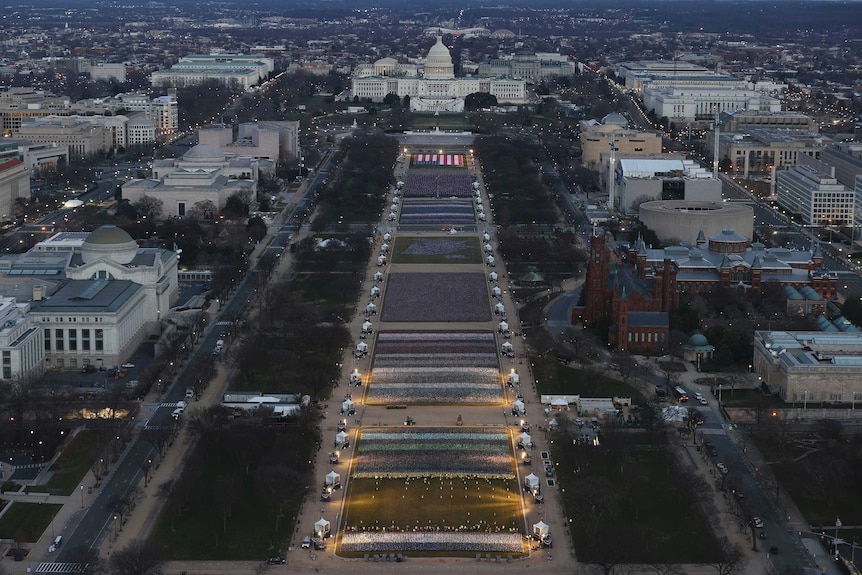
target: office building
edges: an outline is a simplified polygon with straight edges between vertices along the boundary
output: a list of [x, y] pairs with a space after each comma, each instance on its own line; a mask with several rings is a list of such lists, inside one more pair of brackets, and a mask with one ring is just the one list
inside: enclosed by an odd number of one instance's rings
[[836, 178], [824, 173], [812, 166], [804, 165], [777, 172], [776, 194], [778, 204], [783, 208], [800, 216], [803, 224], [820, 226], [837, 225], [849, 225], [854, 221], [855, 207], [855, 191], [838, 182]]

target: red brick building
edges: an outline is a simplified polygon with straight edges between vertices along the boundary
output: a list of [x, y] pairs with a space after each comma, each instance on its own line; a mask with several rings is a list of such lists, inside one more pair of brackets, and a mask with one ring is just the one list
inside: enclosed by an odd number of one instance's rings
[[592, 237], [585, 286], [584, 307], [573, 309], [573, 322], [583, 321], [585, 325], [590, 325], [605, 317], [610, 318], [609, 342], [612, 347], [625, 351], [640, 352], [661, 349], [667, 341], [669, 328], [668, 312], [677, 307], [679, 300], [676, 265], [669, 259], [659, 265], [649, 264], [634, 251], [630, 251], [624, 256], [627, 261], [622, 261], [608, 244], [606, 236], [601, 233]]

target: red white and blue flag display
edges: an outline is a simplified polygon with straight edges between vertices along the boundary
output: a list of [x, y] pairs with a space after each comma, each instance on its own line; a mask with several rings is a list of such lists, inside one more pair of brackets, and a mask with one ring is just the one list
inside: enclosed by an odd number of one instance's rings
[[420, 166], [445, 166], [464, 167], [464, 155], [446, 154], [413, 154], [413, 165]]

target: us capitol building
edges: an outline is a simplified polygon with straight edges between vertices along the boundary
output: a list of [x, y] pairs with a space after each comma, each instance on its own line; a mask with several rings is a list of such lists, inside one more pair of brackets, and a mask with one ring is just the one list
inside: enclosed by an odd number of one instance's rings
[[461, 112], [464, 108], [464, 98], [469, 94], [482, 92], [494, 95], [499, 103], [522, 104], [527, 102], [526, 80], [502, 77], [492, 78], [456, 78], [450, 52], [443, 43], [439, 35], [435, 44], [430, 48], [423, 66], [412, 64], [403, 64], [392, 58], [383, 58], [370, 65], [364, 64], [357, 67], [352, 80], [351, 97], [379, 102], [391, 93], [401, 98], [410, 96], [410, 111], [433, 112]]

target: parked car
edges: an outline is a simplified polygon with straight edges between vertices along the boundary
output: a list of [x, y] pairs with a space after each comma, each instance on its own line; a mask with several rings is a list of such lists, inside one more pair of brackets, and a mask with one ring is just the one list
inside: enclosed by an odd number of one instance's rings
[[700, 404], [704, 405], [708, 405], [708, 401], [704, 398], [702, 396], [699, 400]]
[[121, 367], [124, 369], [133, 369], [135, 366], [135, 364], [131, 362], [127, 362], [121, 365]]
[[272, 565], [285, 564], [285, 559], [279, 556], [273, 556], [268, 558], [267, 557], [266, 563]]
[[764, 524], [761, 518], [757, 517], [752, 518], [752, 522], [755, 528], [763, 528]]
[[301, 546], [302, 549], [310, 549], [311, 545], [312, 545], [312, 541], [311, 537], [307, 536], [302, 539]]

